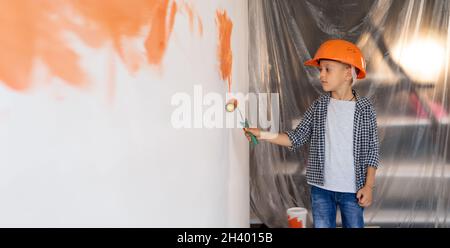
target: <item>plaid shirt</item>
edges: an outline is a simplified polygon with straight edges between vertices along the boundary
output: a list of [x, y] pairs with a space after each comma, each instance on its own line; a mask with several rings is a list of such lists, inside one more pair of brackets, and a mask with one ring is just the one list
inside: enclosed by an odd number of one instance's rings
[[[309, 142], [310, 146], [308, 164], [306, 174], [308, 183], [319, 185], [324, 185], [324, 165], [325, 143], [325, 124], [327, 117], [328, 106], [330, 99], [330, 93], [322, 94], [317, 100], [316, 99], [305, 113], [302, 121], [294, 130], [286, 132], [293, 145], [288, 149], [294, 151], [303, 145]], [[370, 101], [365, 97], [361, 97], [353, 90], [356, 97], [356, 104], [354, 120], [353, 137], [353, 150], [356, 181], [356, 189], [359, 190], [364, 186], [366, 179], [366, 174], [368, 166], [378, 168], [379, 162], [379, 146], [377, 128], [376, 113], [374, 108]]]

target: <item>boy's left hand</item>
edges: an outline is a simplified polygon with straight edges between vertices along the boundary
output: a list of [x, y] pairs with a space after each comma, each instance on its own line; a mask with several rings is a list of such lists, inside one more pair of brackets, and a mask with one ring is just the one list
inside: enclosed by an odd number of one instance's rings
[[371, 205], [372, 201], [372, 188], [367, 186], [362, 187], [357, 193], [358, 203], [361, 207], [367, 207]]

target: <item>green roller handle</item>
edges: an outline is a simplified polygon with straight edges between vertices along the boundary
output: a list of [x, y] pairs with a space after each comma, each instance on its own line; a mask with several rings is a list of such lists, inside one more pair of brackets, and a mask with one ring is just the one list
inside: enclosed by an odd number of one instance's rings
[[[259, 144], [258, 140], [257, 140], [256, 136], [249, 132], [245, 132], [250, 135], [252, 144], [255, 145]], [[242, 126], [243, 124], [245, 128], [249, 128], [250, 127], [248, 122], [246, 118], [245, 121], [246, 122], [241, 122]]]

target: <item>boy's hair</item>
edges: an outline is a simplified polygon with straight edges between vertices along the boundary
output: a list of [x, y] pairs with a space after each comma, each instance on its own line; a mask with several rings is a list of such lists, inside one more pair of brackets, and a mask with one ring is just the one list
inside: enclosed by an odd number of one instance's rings
[[350, 85], [352, 85], [356, 82], [357, 78], [357, 74], [360, 72], [358, 72], [359, 70], [353, 66], [351, 66], [352, 80], [352, 84]]
[[349, 64], [345, 63], [344, 63], [340, 61], [329, 59], [319, 59], [318, 62], [320, 65], [320, 61], [323, 60], [328, 60], [337, 62], [342, 64], [346, 66], [351, 68], [352, 78], [352, 85], [356, 82], [357, 78], [358, 73], [359, 75], [360, 70], [357, 68]]

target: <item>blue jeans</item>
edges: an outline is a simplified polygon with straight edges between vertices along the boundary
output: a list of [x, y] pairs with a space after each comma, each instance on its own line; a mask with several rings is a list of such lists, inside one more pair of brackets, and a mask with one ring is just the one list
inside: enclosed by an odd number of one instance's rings
[[364, 208], [359, 205], [355, 193], [343, 193], [326, 190], [315, 186], [311, 186], [311, 193], [312, 211], [314, 227], [317, 228], [336, 228], [336, 221], [337, 207], [341, 210], [342, 225], [345, 228], [360, 228], [364, 227], [364, 221], [363, 214]]

